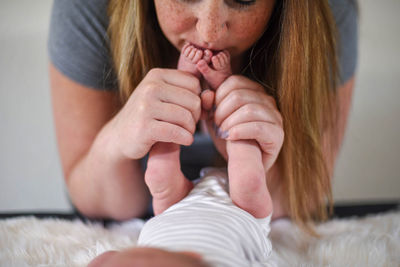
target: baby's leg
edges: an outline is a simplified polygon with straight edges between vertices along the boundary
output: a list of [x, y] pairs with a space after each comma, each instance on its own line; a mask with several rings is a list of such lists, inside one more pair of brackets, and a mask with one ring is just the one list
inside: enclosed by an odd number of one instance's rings
[[193, 187], [192, 183], [186, 179], [181, 170], [179, 155], [180, 155], [180, 146], [176, 144], [159, 142], [153, 145], [150, 151], [145, 176], [145, 181], [153, 197], [153, 207], [155, 215], [157, 215], [161, 213], [172, 205], [178, 202], [186, 196]]
[[[228, 165], [228, 170], [230, 195], [234, 203], [241, 208], [245, 210], [257, 218], [266, 218], [272, 211], [272, 202], [269, 192], [267, 188], [265, 172], [262, 163], [262, 155], [260, 149], [256, 141], [244, 140], [239, 141], [227, 141]], [[213, 89], [217, 89], [225, 79], [232, 74], [230, 62], [230, 56], [227, 51], [223, 51], [211, 58], [212, 68], [204, 60], [200, 60], [197, 64], [199, 70], [205, 79]]]
[[[186, 179], [181, 170], [180, 161], [180, 147], [178, 144], [158, 142], [150, 150], [145, 177], [145, 181], [153, 197], [153, 208], [156, 215], [161, 213], [172, 205], [178, 202], [186, 196], [193, 187], [192, 183]], [[203, 51], [187, 43], [182, 49], [178, 64], [178, 69], [184, 71], [188, 72], [200, 77], [201, 75], [196, 66], [199, 60], [203, 58]]]
[[[206, 60], [202, 59], [203, 60], [198, 61], [197, 66], [198, 71], [202, 74], [204, 78], [211, 87], [212, 89], [216, 90], [222, 83], [225, 79], [232, 75], [230, 60], [230, 55], [228, 51], [222, 51], [216, 55], [211, 57], [211, 67]], [[206, 49], [205, 53], [210, 53], [212, 52]]]
[[266, 176], [262, 162], [262, 153], [256, 141], [252, 140], [242, 140], [238, 141], [227, 141], [228, 165], [229, 186], [231, 199], [236, 205], [245, 210], [257, 218], [264, 218], [271, 214], [272, 210], [272, 201], [266, 183]]

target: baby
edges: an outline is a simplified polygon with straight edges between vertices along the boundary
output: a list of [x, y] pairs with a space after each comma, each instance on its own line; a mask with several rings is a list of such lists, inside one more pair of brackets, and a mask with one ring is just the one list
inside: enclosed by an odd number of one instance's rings
[[[256, 218], [264, 218], [271, 214], [272, 210], [272, 203], [269, 192], [267, 188], [265, 171], [262, 162], [262, 156], [261, 151], [255, 140], [249, 140], [231, 141], [227, 140], [226, 145], [228, 160], [229, 191], [230, 197], [237, 206], [248, 212]], [[179, 156], [180, 149], [179, 145], [168, 143], [157, 143], [152, 148], [149, 154], [149, 158], [145, 176], [145, 180], [153, 197], [153, 208], [156, 215], [161, 213], [166, 209], [179, 201], [185, 197], [193, 187], [192, 183], [186, 179], [181, 171]], [[188, 72], [200, 78], [203, 77], [206, 82], [213, 90], [217, 90], [220, 85], [232, 74], [230, 62], [230, 56], [228, 51], [219, 51], [215, 56], [211, 50], [202, 50], [190, 44], [186, 44], [182, 49], [177, 69]], [[221, 138], [226, 138], [228, 135], [217, 130], [217, 135]]]
[[133, 248], [120, 252], [107, 252], [94, 259], [89, 266], [94, 267], [119, 266], [151, 266], [158, 267], [167, 266], [176, 267], [183, 266], [187, 267], [194, 266], [233, 267], [256, 266], [275, 266], [270, 256], [272, 249], [268, 236], [270, 230], [269, 226], [271, 215], [259, 220], [233, 203], [229, 196], [226, 170], [211, 168], [202, 169], [201, 178], [194, 182], [195, 186], [184, 199], [168, 208], [162, 213], [150, 219], [143, 227], [137, 242], [138, 247]]

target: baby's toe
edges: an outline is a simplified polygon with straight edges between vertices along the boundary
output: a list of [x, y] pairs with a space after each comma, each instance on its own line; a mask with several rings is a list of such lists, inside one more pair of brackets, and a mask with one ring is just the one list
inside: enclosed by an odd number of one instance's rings
[[198, 48], [192, 60], [193, 63], [196, 64], [198, 63], [196, 62], [200, 62], [199, 61], [203, 56], [203, 51], [199, 49]]
[[199, 61], [196, 66], [197, 66], [197, 68], [203, 75], [209, 72], [210, 68], [208, 65], [208, 63], [203, 59], [201, 60], [199, 60]]
[[188, 58], [190, 54], [194, 48], [193, 46], [189, 45], [186, 47], [185, 46], [182, 52], [183, 55]]
[[221, 59], [219, 55], [215, 56], [214, 55], [211, 59], [213, 67], [216, 70], [220, 70], [222, 68], [222, 64]]
[[211, 61], [212, 56], [213, 54], [211, 53], [213, 52], [208, 49], [207, 48], [204, 52], [204, 56], [203, 58], [207, 63], [208, 65]]
[[223, 50], [220, 54], [223, 61], [225, 65], [231, 64], [230, 63], [230, 56], [229, 52], [228, 52], [224, 50], [224, 52]]
[[181, 51], [181, 53], [185, 53], [184, 52], [190, 45], [190, 43], [185, 43], [182, 48]]
[[188, 59], [190, 59], [192, 62], [196, 54], [197, 50], [198, 49], [193, 48], [189, 54]]

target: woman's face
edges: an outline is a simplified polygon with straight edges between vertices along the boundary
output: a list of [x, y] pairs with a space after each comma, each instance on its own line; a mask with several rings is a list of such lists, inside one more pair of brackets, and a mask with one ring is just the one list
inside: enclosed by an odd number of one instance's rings
[[225, 49], [229, 51], [234, 62], [240, 60], [240, 56], [256, 42], [260, 38], [264, 31], [271, 15], [276, 0], [154, 0], [157, 16], [161, 29], [168, 40], [180, 51], [184, 44], [188, 42], [204, 49], [219, 50]]

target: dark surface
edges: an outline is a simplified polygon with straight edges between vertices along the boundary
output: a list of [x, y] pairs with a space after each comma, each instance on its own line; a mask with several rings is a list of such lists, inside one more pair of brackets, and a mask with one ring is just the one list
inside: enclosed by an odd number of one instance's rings
[[400, 201], [394, 201], [392, 202], [370, 203], [364, 203], [356, 205], [354, 204], [338, 204], [334, 206], [334, 212], [333, 217], [339, 218], [354, 217], [352, 216], [358, 217], [362, 217], [370, 214], [374, 214], [386, 212], [390, 211], [399, 210], [400, 208]]
[[[354, 203], [348, 204], [342, 203], [334, 206], [333, 218], [360, 217], [372, 214], [382, 213], [392, 211], [399, 210], [400, 206], [400, 201], [387, 201], [389, 202], [371, 203], [360, 203], [356, 204]], [[111, 220], [101, 220], [89, 219], [85, 217], [77, 212], [73, 213], [41, 212], [35, 212], [23, 213], [17, 212], [19, 213], [0, 213], [0, 219], [12, 218], [26, 216], [33, 216], [40, 219], [54, 218], [68, 220], [74, 220], [78, 219], [87, 222], [97, 222], [101, 223], [106, 226], [110, 223], [115, 221]], [[147, 219], [152, 216], [150, 215], [144, 217], [141, 219]]]

